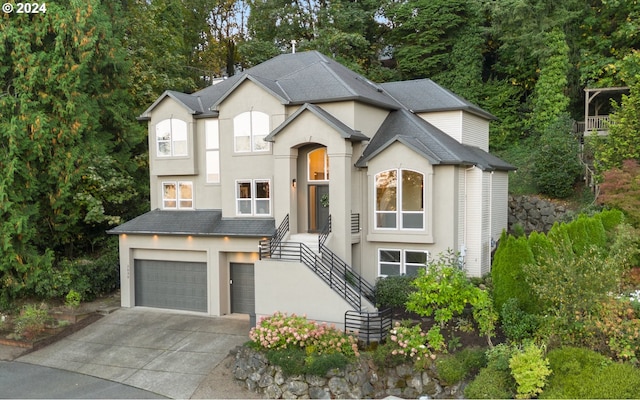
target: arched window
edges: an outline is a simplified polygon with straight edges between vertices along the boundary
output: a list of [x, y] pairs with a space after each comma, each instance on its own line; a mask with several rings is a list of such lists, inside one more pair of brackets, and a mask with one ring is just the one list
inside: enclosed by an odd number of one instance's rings
[[238, 115], [233, 119], [234, 125], [234, 144], [235, 152], [263, 152], [269, 150], [269, 143], [263, 139], [269, 134], [269, 116], [265, 113], [254, 111], [248, 111]]
[[187, 125], [185, 121], [171, 118], [160, 121], [156, 125], [156, 131], [157, 157], [187, 156]]
[[322, 147], [324, 148], [319, 148], [312, 151], [308, 154], [308, 181], [329, 181], [329, 159], [327, 155], [326, 148]]
[[392, 169], [375, 174], [375, 227], [379, 229], [424, 229], [425, 224], [424, 201], [424, 174], [416, 171], [405, 169]]

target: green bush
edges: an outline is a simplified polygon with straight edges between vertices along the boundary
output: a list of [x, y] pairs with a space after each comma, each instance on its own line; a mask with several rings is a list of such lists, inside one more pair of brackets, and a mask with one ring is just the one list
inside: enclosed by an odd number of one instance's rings
[[522, 309], [528, 312], [533, 312], [535, 308], [530, 288], [524, 278], [523, 266], [534, 262], [532, 251], [528, 244], [527, 238], [523, 236], [518, 238], [503, 233], [494, 257], [491, 274], [493, 285], [493, 293], [494, 303], [496, 310], [500, 310], [505, 302], [511, 298], [517, 298]]
[[542, 349], [532, 342], [528, 342], [520, 351], [516, 351], [509, 360], [509, 367], [517, 385], [517, 398], [523, 398], [528, 399], [536, 396], [541, 393], [546, 383], [548, 377], [552, 372], [549, 366], [549, 361], [544, 356]]
[[44, 305], [37, 306], [33, 304], [30, 304], [25, 306], [18, 317], [17, 316], [14, 322], [15, 326], [15, 333], [28, 339], [33, 339], [40, 333], [44, 331], [46, 324], [50, 319], [47, 307]]
[[464, 390], [465, 398], [474, 399], [513, 399], [515, 394], [514, 391], [515, 384], [512, 377], [508, 371], [498, 369], [494, 366], [489, 365], [481, 370], [474, 380], [467, 385]]
[[377, 279], [374, 289], [374, 294], [376, 306], [380, 308], [394, 307], [399, 308], [404, 308], [410, 294], [416, 290], [411, 284], [415, 278], [414, 276], [409, 276], [404, 275], [400, 276], [391, 276]]
[[521, 342], [526, 339], [533, 338], [539, 324], [538, 318], [536, 315], [527, 313], [520, 308], [518, 302], [518, 298], [510, 298], [504, 303], [500, 313], [501, 326], [503, 331], [507, 338], [515, 342]]
[[483, 367], [486, 365], [486, 361], [485, 350], [481, 348], [464, 348], [457, 352], [452, 354], [439, 357], [436, 361], [436, 370], [441, 380], [450, 385], [461, 381], [467, 377], [478, 372]]
[[611, 210], [604, 210], [599, 213], [594, 215], [594, 217], [600, 219], [601, 222], [606, 232], [609, 233], [613, 232], [617, 226], [621, 224], [624, 220], [624, 214], [618, 210], [613, 209]]
[[265, 355], [271, 364], [282, 368], [282, 372], [287, 376], [308, 374], [319, 376], [325, 376], [331, 369], [343, 369], [348, 365], [350, 361], [347, 357], [340, 353], [322, 354], [314, 354], [310, 355], [300, 348], [282, 348], [284, 349], [270, 350], [266, 351]]
[[566, 198], [573, 194], [575, 184], [583, 171], [578, 157], [579, 145], [571, 133], [571, 122], [568, 117], [560, 117], [543, 132], [533, 151], [533, 177], [540, 192], [555, 198]]
[[614, 363], [607, 358], [589, 349], [570, 347], [565, 347], [549, 351], [548, 358], [553, 372], [545, 389], [538, 397], [547, 399], [576, 398], [587, 398], [628, 399], [637, 398], [640, 391], [640, 370], [629, 364]]
[[338, 353], [333, 353], [331, 354], [324, 354], [316, 356], [308, 357], [307, 356], [305, 373], [318, 376], [325, 376], [331, 370], [335, 369], [342, 370], [349, 364], [350, 360], [342, 354]]
[[269, 350], [267, 350], [265, 355], [268, 361], [272, 364], [281, 367], [284, 374], [288, 376], [300, 374], [305, 370], [306, 353], [303, 349], [291, 347], [289, 348], [284, 348]]

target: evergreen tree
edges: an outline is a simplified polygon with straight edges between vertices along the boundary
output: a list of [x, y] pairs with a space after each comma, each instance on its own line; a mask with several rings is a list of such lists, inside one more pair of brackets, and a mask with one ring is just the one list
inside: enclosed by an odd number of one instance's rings
[[61, 256], [71, 257], [95, 244], [96, 238], [104, 238], [104, 230], [111, 223], [117, 223], [129, 200], [136, 194], [130, 173], [137, 168], [131, 164], [131, 151], [143, 138], [130, 134], [129, 126], [134, 117], [130, 110], [131, 98], [124, 88], [128, 71], [120, 42], [114, 37], [108, 11], [98, 0], [69, 0], [47, 3], [47, 14], [1, 14], [0, 19], [0, 203], [0, 277], [2, 296], [5, 300], [32, 290], [35, 271], [49, 268]]

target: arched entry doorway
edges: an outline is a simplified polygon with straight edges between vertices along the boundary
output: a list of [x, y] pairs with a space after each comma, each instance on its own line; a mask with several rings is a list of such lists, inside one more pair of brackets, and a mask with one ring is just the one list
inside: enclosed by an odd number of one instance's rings
[[329, 214], [329, 159], [327, 155], [326, 147], [319, 147], [309, 152], [307, 156], [307, 172], [308, 194], [308, 200], [307, 204], [308, 210], [308, 232], [320, 232], [328, 218]]

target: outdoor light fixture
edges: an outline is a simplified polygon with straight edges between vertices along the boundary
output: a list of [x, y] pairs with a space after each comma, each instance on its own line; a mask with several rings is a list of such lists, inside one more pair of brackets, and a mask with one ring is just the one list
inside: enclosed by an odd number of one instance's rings
[[296, 179], [293, 179], [292, 182], [292, 188], [293, 188], [295, 189], [297, 184]]

